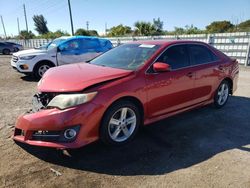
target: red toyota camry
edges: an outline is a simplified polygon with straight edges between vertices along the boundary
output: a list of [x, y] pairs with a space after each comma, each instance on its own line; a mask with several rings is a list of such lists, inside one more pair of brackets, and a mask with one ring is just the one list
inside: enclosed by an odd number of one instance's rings
[[122, 45], [109, 51], [87, 63], [81, 63], [52, 68], [48, 70], [38, 84], [38, 93], [33, 98], [33, 112], [20, 116], [17, 121], [13, 138], [18, 141], [33, 145], [52, 147], [61, 149], [81, 147], [99, 139], [108, 144], [117, 145], [123, 144], [133, 139], [140, 127], [182, 112], [209, 104], [214, 103], [215, 107], [220, 108], [225, 105], [229, 97], [236, 89], [239, 70], [237, 61], [231, 59], [219, 51], [205, 43], [188, 41], [139, 41]]

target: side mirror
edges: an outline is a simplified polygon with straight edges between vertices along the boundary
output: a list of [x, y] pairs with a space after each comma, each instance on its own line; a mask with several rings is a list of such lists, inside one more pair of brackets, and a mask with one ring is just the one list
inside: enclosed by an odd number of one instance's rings
[[156, 72], [166, 72], [171, 70], [171, 68], [169, 64], [160, 62], [157, 62], [153, 64], [153, 70]]

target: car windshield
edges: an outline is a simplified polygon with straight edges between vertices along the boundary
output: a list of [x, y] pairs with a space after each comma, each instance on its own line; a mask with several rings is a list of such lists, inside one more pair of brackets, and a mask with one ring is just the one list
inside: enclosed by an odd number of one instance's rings
[[116, 68], [130, 70], [135, 70], [139, 67], [143, 65], [156, 51], [160, 46], [156, 45], [140, 44], [126, 44], [119, 46], [101, 55], [89, 62], [91, 64]]
[[47, 49], [48, 50], [49, 50], [56, 47], [62, 42], [66, 40], [66, 39], [59, 38], [57, 39], [56, 39], [49, 43], [45, 46], [42, 46], [42, 47]]

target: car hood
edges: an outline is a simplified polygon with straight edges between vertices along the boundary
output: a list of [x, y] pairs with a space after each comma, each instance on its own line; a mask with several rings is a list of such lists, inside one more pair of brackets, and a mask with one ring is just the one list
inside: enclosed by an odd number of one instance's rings
[[47, 50], [33, 49], [28, 49], [30, 50], [25, 50], [19, 51], [13, 54], [15, 56], [24, 56], [33, 55], [37, 55], [43, 53], [47, 53]]
[[90, 86], [103, 82], [123, 77], [128, 75], [134, 71], [113, 68], [94, 65], [87, 63], [75, 63], [77, 64], [65, 65], [61, 66], [52, 68], [47, 71], [39, 82], [38, 85], [38, 90], [41, 92], [72, 92], [81, 91]]

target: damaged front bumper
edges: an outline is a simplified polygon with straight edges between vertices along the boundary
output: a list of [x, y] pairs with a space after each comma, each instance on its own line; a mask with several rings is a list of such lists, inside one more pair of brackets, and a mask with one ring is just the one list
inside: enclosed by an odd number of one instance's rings
[[51, 109], [45, 109], [38, 112], [26, 114], [19, 117], [17, 120], [13, 137], [13, 140], [32, 145], [39, 146], [51, 147], [61, 149], [74, 148], [78, 148], [83, 146], [98, 139], [98, 133], [100, 120], [97, 116], [99, 112], [96, 113], [96, 105], [89, 103], [64, 110], [60, 110], [55, 108]]

